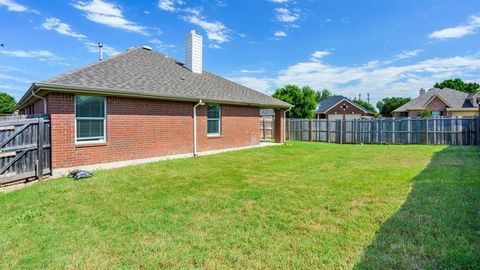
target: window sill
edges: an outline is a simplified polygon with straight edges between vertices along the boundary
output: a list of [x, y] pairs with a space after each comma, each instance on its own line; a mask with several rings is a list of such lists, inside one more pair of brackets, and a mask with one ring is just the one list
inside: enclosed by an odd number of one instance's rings
[[79, 142], [75, 143], [75, 148], [79, 148], [92, 147], [96, 147], [107, 146], [107, 143], [105, 142], [86, 142], [78, 143]]
[[221, 135], [207, 135], [208, 140], [209, 139], [213, 139], [220, 138], [223, 136]]

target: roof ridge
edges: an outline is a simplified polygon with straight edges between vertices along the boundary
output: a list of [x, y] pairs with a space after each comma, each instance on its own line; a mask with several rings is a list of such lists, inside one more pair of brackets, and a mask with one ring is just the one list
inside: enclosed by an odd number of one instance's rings
[[48, 79], [41, 82], [48, 82], [61, 77], [72, 74], [76, 72], [80, 72], [81, 71], [89, 68], [106, 62], [124, 55], [131, 52], [135, 51], [139, 49], [144, 49], [141, 47], [134, 47], [136, 48], [128, 49], [125, 51], [110, 57], [108, 59], [95, 62], [86, 65], [60, 74], [56, 76], [48, 78]]

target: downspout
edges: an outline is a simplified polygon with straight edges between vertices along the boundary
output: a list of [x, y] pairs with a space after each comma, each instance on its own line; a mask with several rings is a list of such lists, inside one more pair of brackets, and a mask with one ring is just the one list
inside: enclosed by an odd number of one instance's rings
[[197, 127], [196, 112], [196, 108], [199, 106], [204, 105], [206, 104], [201, 101], [203, 100], [199, 100], [199, 102], [195, 105], [193, 107], [193, 155], [196, 156], [197, 156]]
[[284, 111], [284, 123], [283, 127], [284, 143], [286, 140], [286, 129], [287, 119], [286, 115], [288, 114], [285, 114], [293, 108], [294, 107], [289, 107], [288, 109]]
[[44, 108], [43, 113], [46, 114], [47, 114], [47, 100], [43, 97], [36, 94], [35, 90], [32, 90], [32, 96], [35, 97], [36, 97], [42, 100], [43, 102]]

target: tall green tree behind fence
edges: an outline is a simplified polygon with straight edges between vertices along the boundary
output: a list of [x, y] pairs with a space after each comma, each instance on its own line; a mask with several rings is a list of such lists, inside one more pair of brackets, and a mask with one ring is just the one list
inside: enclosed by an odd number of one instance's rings
[[365, 144], [428, 144], [451, 145], [480, 145], [480, 117], [465, 117], [463, 118], [386, 118], [364, 119], [345, 120], [305, 119], [287, 119], [286, 134], [287, 140], [311, 141], [336, 143]]

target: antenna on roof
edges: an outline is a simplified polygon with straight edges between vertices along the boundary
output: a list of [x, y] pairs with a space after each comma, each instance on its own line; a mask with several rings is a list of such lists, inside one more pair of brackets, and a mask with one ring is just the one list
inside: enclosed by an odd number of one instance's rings
[[99, 61], [103, 60], [103, 46], [104, 46], [102, 42], [98, 42], [97, 45], [98, 43], [99, 53]]

